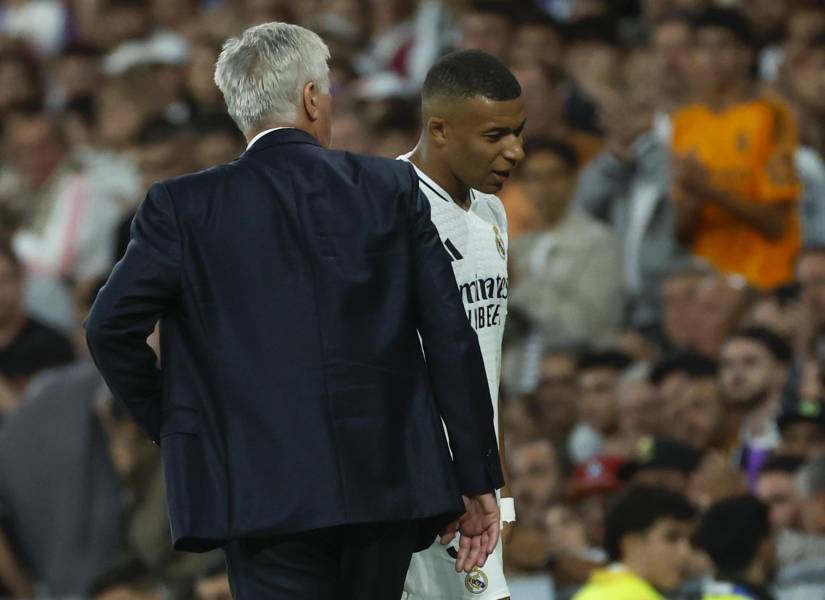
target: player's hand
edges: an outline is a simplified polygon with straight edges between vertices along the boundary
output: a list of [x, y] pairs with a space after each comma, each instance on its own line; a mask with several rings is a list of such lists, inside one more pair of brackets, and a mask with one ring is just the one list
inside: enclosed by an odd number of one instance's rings
[[494, 493], [489, 493], [469, 498], [464, 497], [466, 512], [459, 520], [458, 530], [461, 534], [455, 568], [457, 572], [470, 572], [474, 569], [484, 566], [489, 555], [495, 550], [500, 534], [500, 511]]

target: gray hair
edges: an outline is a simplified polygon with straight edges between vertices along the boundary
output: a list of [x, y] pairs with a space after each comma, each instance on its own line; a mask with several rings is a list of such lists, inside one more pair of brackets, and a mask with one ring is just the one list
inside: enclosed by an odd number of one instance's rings
[[795, 478], [796, 488], [803, 497], [810, 499], [817, 495], [825, 492], [825, 455], [822, 455], [810, 460], [800, 469]]
[[277, 22], [272, 22], [250, 27], [239, 38], [231, 38], [225, 42], [216, 64], [214, 80], [224, 97], [230, 115], [245, 135], [266, 122], [293, 123], [297, 117], [302, 91], [307, 82], [314, 82], [322, 94], [329, 92], [329, 71], [327, 63], [330, 56], [327, 46], [317, 34], [300, 26]]

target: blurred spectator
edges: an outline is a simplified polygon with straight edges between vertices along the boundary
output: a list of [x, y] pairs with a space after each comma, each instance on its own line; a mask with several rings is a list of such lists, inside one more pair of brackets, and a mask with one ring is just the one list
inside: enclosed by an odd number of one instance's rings
[[36, 63], [24, 54], [19, 52], [0, 48], [0, 120], [4, 119], [13, 108], [23, 105], [36, 104], [41, 102], [43, 93], [39, 70]]
[[774, 531], [797, 529], [801, 526], [801, 500], [794, 481], [796, 474], [804, 462], [803, 458], [793, 455], [785, 455], [770, 457], [761, 467], [753, 493], [768, 506], [771, 525]]
[[710, 274], [703, 278], [697, 290], [696, 301], [692, 315], [694, 324], [690, 348], [701, 354], [711, 357], [718, 357], [724, 343], [728, 336], [738, 329], [750, 306], [755, 297], [753, 291], [740, 276], [732, 275]]
[[39, 371], [71, 362], [73, 355], [72, 344], [62, 334], [31, 317], [23, 306], [23, 268], [12, 250], [7, 246], [0, 245], [0, 419], [15, 408], [29, 381]]
[[662, 342], [667, 350], [675, 351], [691, 349], [694, 345], [695, 331], [699, 313], [697, 309], [699, 294], [703, 282], [707, 276], [713, 273], [711, 268], [701, 263], [689, 263], [673, 267], [662, 281], [659, 291], [661, 306], [661, 312]]
[[226, 569], [226, 565], [224, 561], [220, 561], [211, 566], [200, 574], [195, 583], [195, 600], [232, 600], [232, 596]]
[[713, 449], [725, 451], [730, 449], [731, 437], [735, 440], [738, 436], [737, 430], [732, 437], [729, 431], [725, 404], [720, 387], [714, 376], [709, 375], [704, 377], [697, 377], [688, 383], [687, 387], [672, 409], [665, 409], [670, 416], [666, 421], [668, 433], [676, 439], [697, 449]]
[[509, 304], [524, 311], [551, 339], [607, 341], [617, 334], [621, 315], [621, 303], [617, 241], [605, 227], [569, 205], [577, 174], [577, 161], [571, 146], [549, 138], [529, 142], [525, 148], [525, 158], [518, 170], [518, 178], [526, 196], [536, 207], [541, 217], [539, 231], [525, 234], [513, 240], [510, 246], [512, 278]]
[[768, 507], [753, 496], [746, 495], [727, 499], [713, 505], [703, 516], [697, 532], [697, 543], [712, 559], [716, 572], [715, 580], [705, 584], [703, 600], [771, 600], [773, 597], [769, 590], [774, 567], [774, 551]]
[[[585, 558], [592, 563], [603, 564], [608, 560], [604, 551], [605, 537], [605, 517], [608, 509], [625, 483], [620, 477], [620, 473], [626, 461], [620, 457], [601, 455], [589, 460], [577, 468], [569, 485], [570, 504], [582, 524], [588, 549]], [[586, 577], [575, 579], [579, 584], [584, 583]], [[584, 574], [589, 575], [590, 569]]]
[[683, 495], [658, 488], [636, 487], [628, 491], [608, 512], [606, 524], [606, 549], [612, 563], [608, 568], [597, 570], [581, 591], [574, 596], [574, 600], [660, 600], [664, 598], [657, 590], [674, 591], [681, 586], [690, 552], [690, 539], [696, 511]]
[[472, 0], [470, 7], [461, 17], [461, 37], [458, 48], [465, 49], [475, 49], [482, 50], [497, 57], [501, 60], [506, 61], [510, 42], [514, 27], [513, 9], [505, 3], [494, 0]]
[[616, 89], [620, 81], [621, 48], [616, 24], [614, 20], [608, 17], [585, 17], [568, 24], [565, 58], [565, 67], [573, 82], [573, 89], [566, 104], [566, 119], [572, 127], [598, 135], [602, 135], [602, 128], [598, 122], [598, 110], [616, 99]]
[[509, 450], [508, 460], [512, 494], [518, 504], [518, 518], [519, 528], [541, 527], [544, 515], [550, 504], [561, 492], [561, 473], [556, 451], [546, 439], [536, 438]]
[[661, 406], [662, 421], [659, 426], [666, 432], [681, 426], [676, 419], [676, 415], [681, 408], [683, 399], [692, 383], [716, 377], [717, 373], [717, 366], [714, 360], [688, 352], [683, 352], [670, 355], [657, 363], [651, 372], [650, 377], [651, 383], [655, 386]]
[[776, 422], [781, 405], [781, 395], [788, 378], [791, 350], [783, 340], [768, 330], [757, 328], [747, 328], [731, 336], [724, 345], [720, 359], [720, 383], [729, 414], [733, 420], [741, 424], [740, 441], [743, 465], [751, 483], [755, 482], [759, 469], [771, 451], [781, 444]]
[[140, 560], [134, 559], [113, 566], [96, 577], [91, 586], [89, 594], [93, 600], [163, 600], [163, 589], [161, 584], [146, 566]]
[[195, 167], [191, 150], [192, 142], [192, 132], [187, 126], [178, 125], [159, 115], [145, 123], [136, 137], [137, 146], [136, 157], [143, 181], [142, 189], [147, 189], [152, 183], [183, 174]]
[[[186, 91], [193, 105], [193, 119], [197, 122], [203, 119], [218, 116], [226, 116], [226, 110], [223, 98], [214, 81], [214, 69], [221, 47], [219, 42], [206, 36], [202, 36], [192, 41], [190, 59], [186, 68], [185, 81]], [[165, 2], [156, 2], [160, 5]]]
[[546, 534], [549, 541], [549, 552], [548, 567], [552, 569], [554, 582], [559, 597], [570, 597], [585, 582], [593, 570], [604, 564], [606, 556], [602, 549], [590, 547], [584, 528], [578, 516], [567, 503], [557, 503], [548, 510], [545, 518]]
[[127, 153], [133, 150], [133, 143], [144, 122], [162, 111], [163, 105], [160, 99], [151, 94], [145, 93], [147, 89], [152, 89], [155, 84], [153, 75], [146, 69], [134, 69], [122, 75], [107, 78], [98, 94], [99, 104], [98, 123], [100, 140], [103, 145], [116, 151]]
[[53, 87], [49, 90], [49, 105], [58, 108], [64, 107], [73, 100], [92, 96], [96, 91], [101, 83], [100, 62], [100, 52], [91, 47], [77, 44], [65, 47], [55, 59]]
[[674, 117], [673, 148], [675, 155], [673, 177], [679, 239], [724, 272], [740, 274], [756, 287], [771, 288], [788, 282], [792, 279], [793, 260], [800, 246], [800, 230], [796, 207], [800, 191], [793, 160], [797, 145], [796, 126], [787, 108], [775, 99], [757, 95], [750, 73], [753, 62], [752, 36], [747, 22], [741, 14], [731, 9], [709, 9], [695, 21], [696, 45], [694, 67], [700, 102], [678, 111]]
[[796, 270], [796, 279], [800, 287], [800, 296], [803, 304], [804, 314], [804, 321], [803, 326], [808, 331], [804, 332], [809, 338], [825, 325], [825, 246], [812, 246], [802, 250], [797, 261]]
[[527, 15], [518, 23], [514, 33], [509, 55], [509, 66], [514, 69], [538, 68], [544, 70], [557, 70], [562, 67], [563, 57], [563, 31], [560, 22], [536, 10], [535, 13]]
[[825, 453], [825, 412], [820, 401], [808, 399], [784, 406], [776, 421], [780, 433], [781, 443], [778, 451], [783, 454], [800, 456], [809, 459]]
[[570, 457], [574, 464], [579, 464], [602, 452], [609, 437], [615, 434], [617, 426], [617, 399], [618, 383], [623, 371], [630, 365], [630, 357], [620, 352], [611, 350], [586, 352], [579, 358], [578, 367], [579, 405], [579, 423], [570, 435], [567, 448]]
[[56, 0], [14, 0], [5, 2], [0, 9], [0, 39], [21, 43], [25, 46], [29, 46], [39, 54], [46, 56], [51, 55], [57, 51], [63, 41], [67, 30], [68, 12], [67, 7], [63, 3]]
[[617, 433], [606, 445], [605, 451], [610, 454], [632, 457], [641, 438], [654, 435], [660, 431], [664, 414], [660, 400], [655, 387], [649, 379], [649, 368], [645, 365], [636, 365], [623, 374], [618, 386], [617, 400]]
[[687, 492], [691, 476], [699, 466], [701, 452], [685, 444], [666, 438], [653, 438], [649, 437], [641, 439], [637, 447], [634, 459], [623, 466], [619, 473], [622, 480], [635, 485], [653, 485], [681, 493]]
[[779, 600], [802, 600], [819, 597], [825, 587], [825, 454], [806, 463], [797, 474], [796, 483], [802, 502], [802, 529], [801, 533], [791, 532], [784, 532], [778, 540], [776, 589]]
[[230, 162], [240, 156], [245, 149], [245, 139], [231, 118], [226, 115], [220, 115], [207, 119], [200, 119], [197, 124], [197, 136], [194, 141], [193, 162], [193, 168], [198, 170]]
[[[623, 241], [623, 287], [630, 302], [629, 310], [631, 323], [638, 326], [648, 326], [655, 322], [661, 308], [659, 289], [670, 271], [685, 260], [686, 252], [675, 239], [676, 212], [670, 198], [668, 138], [669, 134], [669, 112], [683, 103], [689, 75], [688, 62], [691, 35], [689, 22], [681, 17], [673, 17], [659, 23], [653, 31], [654, 72], [644, 71], [643, 77], [658, 84], [653, 100], [645, 97], [642, 82], [629, 82], [627, 93], [602, 106], [600, 120], [606, 132], [605, 150], [583, 171], [575, 194], [576, 204], [611, 225]], [[654, 108], [657, 115], [658, 127], [654, 128]]]
[[553, 442], [558, 449], [564, 452], [568, 438], [577, 421], [579, 391], [577, 373], [577, 358], [575, 353], [569, 350], [550, 348], [542, 356], [539, 368], [539, 377], [535, 391], [527, 398], [527, 406], [540, 434]]

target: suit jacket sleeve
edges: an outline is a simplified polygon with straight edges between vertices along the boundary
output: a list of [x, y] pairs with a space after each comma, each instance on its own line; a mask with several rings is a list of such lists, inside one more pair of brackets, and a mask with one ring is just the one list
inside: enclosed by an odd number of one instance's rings
[[106, 284], [99, 293], [86, 323], [87, 342], [93, 359], [114, 396], [126, 405], [136, 422], [155, 442], [159, 441], [162, 406], [162, 378], [154, 353], [145, 341], [163, 314], [170, 311], [175, 304], [180, 290], [182, 252], [178, 226], [168, 191], [162, 183], [153, 185], [134, 218], [131, 228], [131, 239], [124, 257], [115, 267]]
[[429, 202], [419, 189], [417, 178], [411, 166], [412, 195], [410, 217], [412, 234], [414, 282], [418, 327], [425, 353], [431, 384], [437, 407], [448, 431], [455, 470], [461, 492], [466, 495], [475, 495], [491, 491], [504, 485], [493, 420], [493, 408], [477, 335], [470, 325], [461, 300], [450, 261], [431, 219]]

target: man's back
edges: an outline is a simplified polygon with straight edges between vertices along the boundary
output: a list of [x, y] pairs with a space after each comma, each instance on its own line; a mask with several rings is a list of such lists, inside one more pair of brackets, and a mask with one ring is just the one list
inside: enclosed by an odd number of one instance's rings
[[[430, 384], [440, 408], [444, 397], [488, 398], [480, 353], [463, 312], [449, 265], [411, 168], [397, 162], [326, 151], [305, 132], [290, 128], [267, 134], [234, 163], [153, 186], [136, 218], [130, 250], [97, 301], [88, 325], [95, 359], [118, 371], [129, 353], [93, 335], [114, 324], [128, 288], [129, 310], [151, 313], [162, 307], [163, 406], [141, 402], [142, 396], [156, 394], [161, 382], [132, 382], [112, 391], [124, 398], [145, 430], [160, 441], [165, 458], [173, 532], [178, 548], [202, 549], [245, 536], [309, 530], [342, 524], [455, 515], [462, 510]], [[444, 421], [470, 418], [466, 430], [489, 427], [491, 448], [472, 448], [480, 456], [489, 449], [486, 473], [474, 472], [460, 484], [484, 488], [497, 471], [490, 399], [469, 403]], [[159, 276], [145, 283], [130, 270], [153, 269]], [[447, 372], [446, 366], [475, 375], [472, 382]], [[449, 298], [429, 298], [428, 292], [447, 289]], [[424, 362], [417, 330], [421, 330], [429, 365]]]

